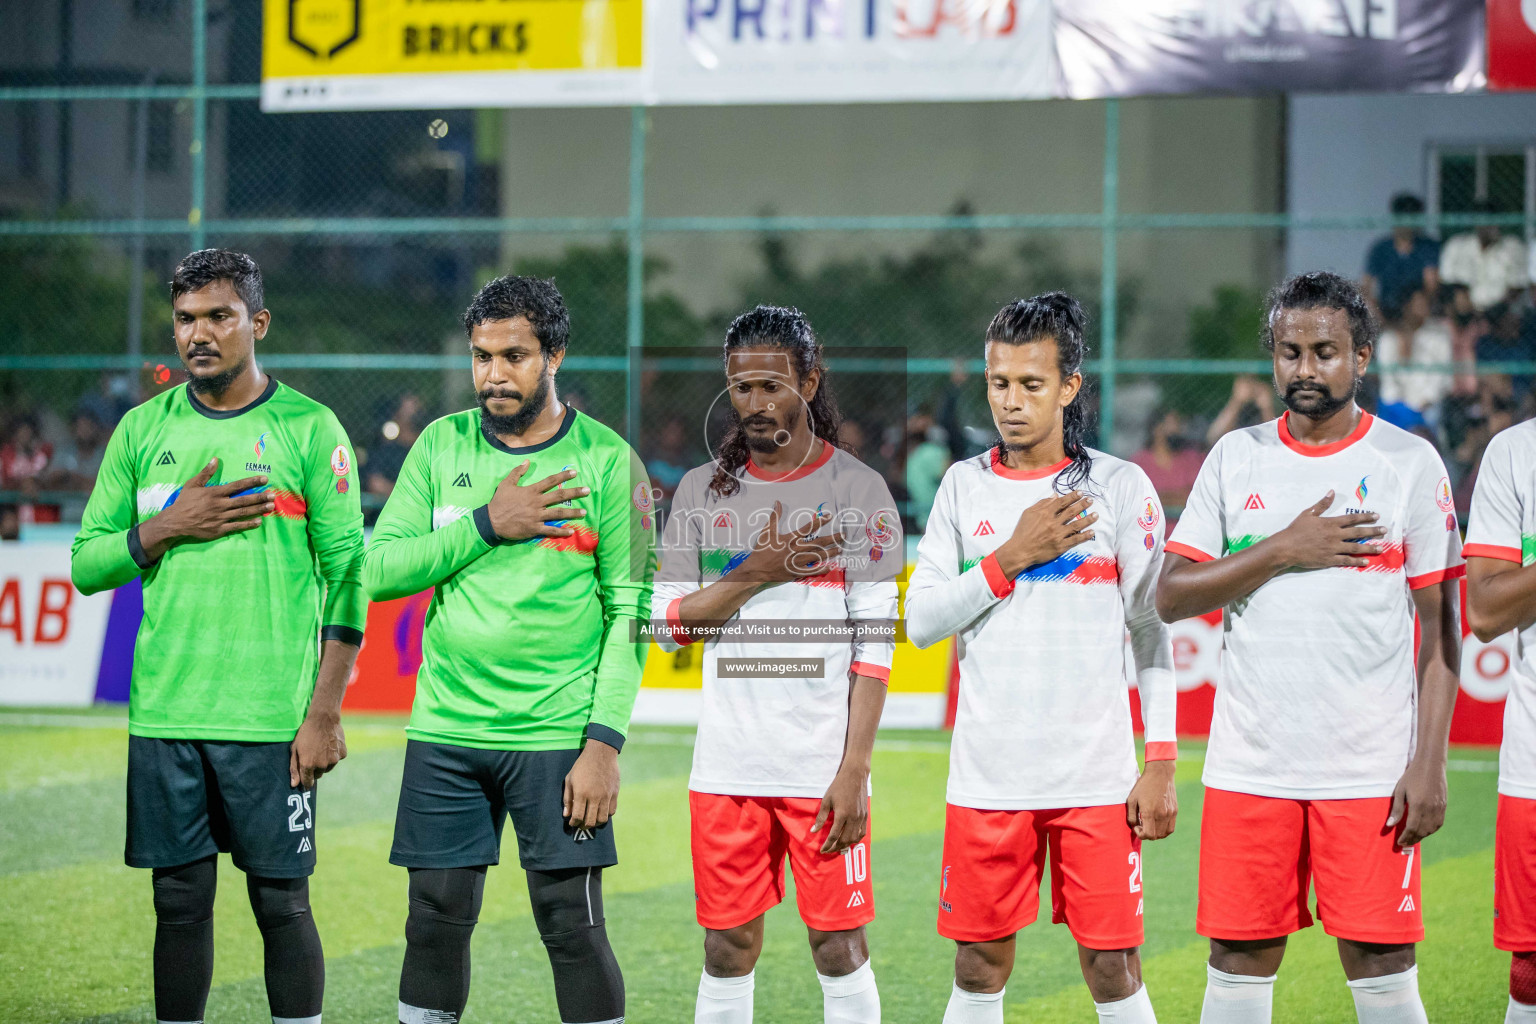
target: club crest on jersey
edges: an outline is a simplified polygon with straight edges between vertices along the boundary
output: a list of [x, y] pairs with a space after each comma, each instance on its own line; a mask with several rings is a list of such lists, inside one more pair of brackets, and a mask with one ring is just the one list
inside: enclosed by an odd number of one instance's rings
[[734, 527], [734, 518], [729, 510], [723, 510], [716, 515], [713, 521], [713, 527], [721, 529], [729, 529]]
[[1155, 540], [1154, 536], [1150, 531], [1144, 535], [1144, 547], [1149, 551], [1153, 550], [1155, 546]]
[[1154, 501], [1149, 496], [1145, 501], [1145, 506], [1137, 520], [1137, 524], [1145, 531], [1151, 532], [1158, 524], [1160, 515]]
[[632, 504], [643, 515], [650, 512], [653, 506], [653, 498], [649, 488], [645, 482], [637, 484], [632, 494]]
[[978, 537], [994, 535], [995, 531], [988, 520], [982, 520], [978, 525], [973, 532], [973, 536]]
[[1447, 513], [1446, 520], [1446, 528], [1447, 532], [1456, 530], [1458, 526], [1458, 522], [1454, 513]]
[[344, 476], [350, 471], [350, 461], [348, 453], [343, 445], [337, 445], [331, 454], [330, 461], [331, 468], [336, 477]]
[[1454, 510], [1454, 500], [1451, 488], [1447, 477], [1442, 477], [1436, 488], [1435, 501], [1440, 510], [1449, 513]]

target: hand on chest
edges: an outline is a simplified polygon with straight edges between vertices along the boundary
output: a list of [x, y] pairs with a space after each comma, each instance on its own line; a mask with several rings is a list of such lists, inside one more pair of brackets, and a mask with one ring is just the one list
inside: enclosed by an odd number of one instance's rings
[[[1105, 496], [1097, 494], [1088, 510], [1098, 515], [1091, 529], [1093, 536], [1047, 561], [1024, 570], [1017, 578], [1038, 583], [1056, 583], [1076, 585], [1114, 583], [1118, 578], [1117, 561], [1112, 540], [1119, 526], [1116, 518], [1124, 513], [1112, 506]], [[1017, 496], [979, 495], [962, 504], [959, 525], [962, 536], [962, 571], [975, 565], [1010, 539], [1018, 528], [1021, 514], [1036, 501], [1054, 496], [1050, 490], [1042, 489], [1037, 493], [1033, 490]]]
[[1225, 539], [1228, 552], [1238, 552], [1286, 529], [1303, 513], [1332, 492], [1334, 497], [1322, 515], [1330, 517], [1369, 513], [1378, 516], [1375, 525], [1387, 530], [1381, 541], [1401, 549], [1406, 527], [1406, 498], [1399, 476], [1379, 465], [1344, 463], [1299, 471], [1276, 468], [1248, 473], [1225, 495]]

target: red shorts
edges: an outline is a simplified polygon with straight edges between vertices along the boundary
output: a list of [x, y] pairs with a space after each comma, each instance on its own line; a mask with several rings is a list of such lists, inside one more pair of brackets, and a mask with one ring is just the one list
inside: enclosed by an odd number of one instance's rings
[[1394, 840], [1398, 830], [1386, 828], [1391, 798], [1300, 800], [1267, 797], [1208, 788], [1205, 792], [1201, 839], [1197, 933], [1215, 939], [1252, 940], [1282, 937], [1314, 923], [1307, 906], [1309, 882], [1317, 889], [1317, 915], [1328, 935], [1353, 941], [1385, 944], [1416, 943], [1424, 939], [1418, 847], [1400, 848]]
[[1495, 852], [1494, 943], [1497, 949], [1514, 952], [1536, 952], [1536, 800], [1502, 795], [1498, 799]]
[[1091, 949], [1112, 950], [1139, 946], [1143, 940], [1140, 841], [1127, 824], [1124, 804], [1049, 810], [982, 810], [947, 804], [938, 924], [939, 934], [958, 941], [981, 942], [1006, 938], [1033, 922], [1038, 915], [1041, 874], [1049, 851], [1053, 923], [1066, 923], [1077, 942]]
[[821, 803], [817, 798], [761, 797], [709, 794], [690, 791], [691, 837], [697, 919], [704, 928], [723, 931], [750, 922], [784, 899], [786, 854], [794, 876], [798, 910], [805, 925], [820, 931], [843, 931], [862, 927], [875, 917], [869, 867], [869, 836], [840, 854], [823, 854], [819, 851], [832, 820], [818, 833], [810, 834]]

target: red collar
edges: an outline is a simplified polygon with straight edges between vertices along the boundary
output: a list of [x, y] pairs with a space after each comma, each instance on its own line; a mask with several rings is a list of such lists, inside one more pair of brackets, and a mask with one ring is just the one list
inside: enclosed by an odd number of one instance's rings
[[1019, 480], [1036, 480], [1054, 476], [1071, 464], [1071, 458], [1064, 458], [1056, 464], [1042, 469], [1034, 470], [1016, 470], [1008, 467], [1001, 461], [1001, 451], [1000, 447], [994, 447], [990, 453], [991, 468], [998, 475], [1006, 479]]
[[822, 451], [814, 461], [784, 473], [774, 473], [758, 467], [749, 456], [746, 466], [747, 472], [758, 479], [775, 482], [787, 482], [800, 479], [812, 473], [827, 463], [830, 459], [834, 450], [833, 446], [821, 439]]
[[1288, 426], [1289, 410], [1276, 421], [1279, 438], [1286, 447], [1306, 457], [1321, 457], [1333, 454], [1343, 450], [1362, 438], [1370, 429], [1375, 419], [1370, 413], [1362, 411], [1359, 421], [1349, 435], [1337, 441], [1321, 445], [1306, 445], [1297, 440], [1290, 431]]

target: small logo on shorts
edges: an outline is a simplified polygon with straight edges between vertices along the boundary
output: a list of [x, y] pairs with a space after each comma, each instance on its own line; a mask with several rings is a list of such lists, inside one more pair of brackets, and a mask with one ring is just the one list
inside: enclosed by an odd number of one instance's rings
[[573, 840], [578, 843], [584, 841], [592, 839], [593, 835], [592, 831], [588, 828], [584, 827], [576, 828], [573, 834]]
[[949, 881], [950, 865], [945, 865], [943, 872], [941, 884], [941, 899], [940, 901], [941, 909], [946, 912], [953, 912], [953, 906], [946, 898]]
[[1398, 912], [1410, 912], [1415, 910], [1416, 906], [1411, 894], [1404, 896], [1398, 908]]
[[296, 852], [301, 853], [309, 852], [313, 849], [312, 845], [307, 837], [302, 837]]
[[855, 890], [850, 897], [847, 903], [847, 908], [853, 908], [865, 905], [865, 900], [859, 891]]

